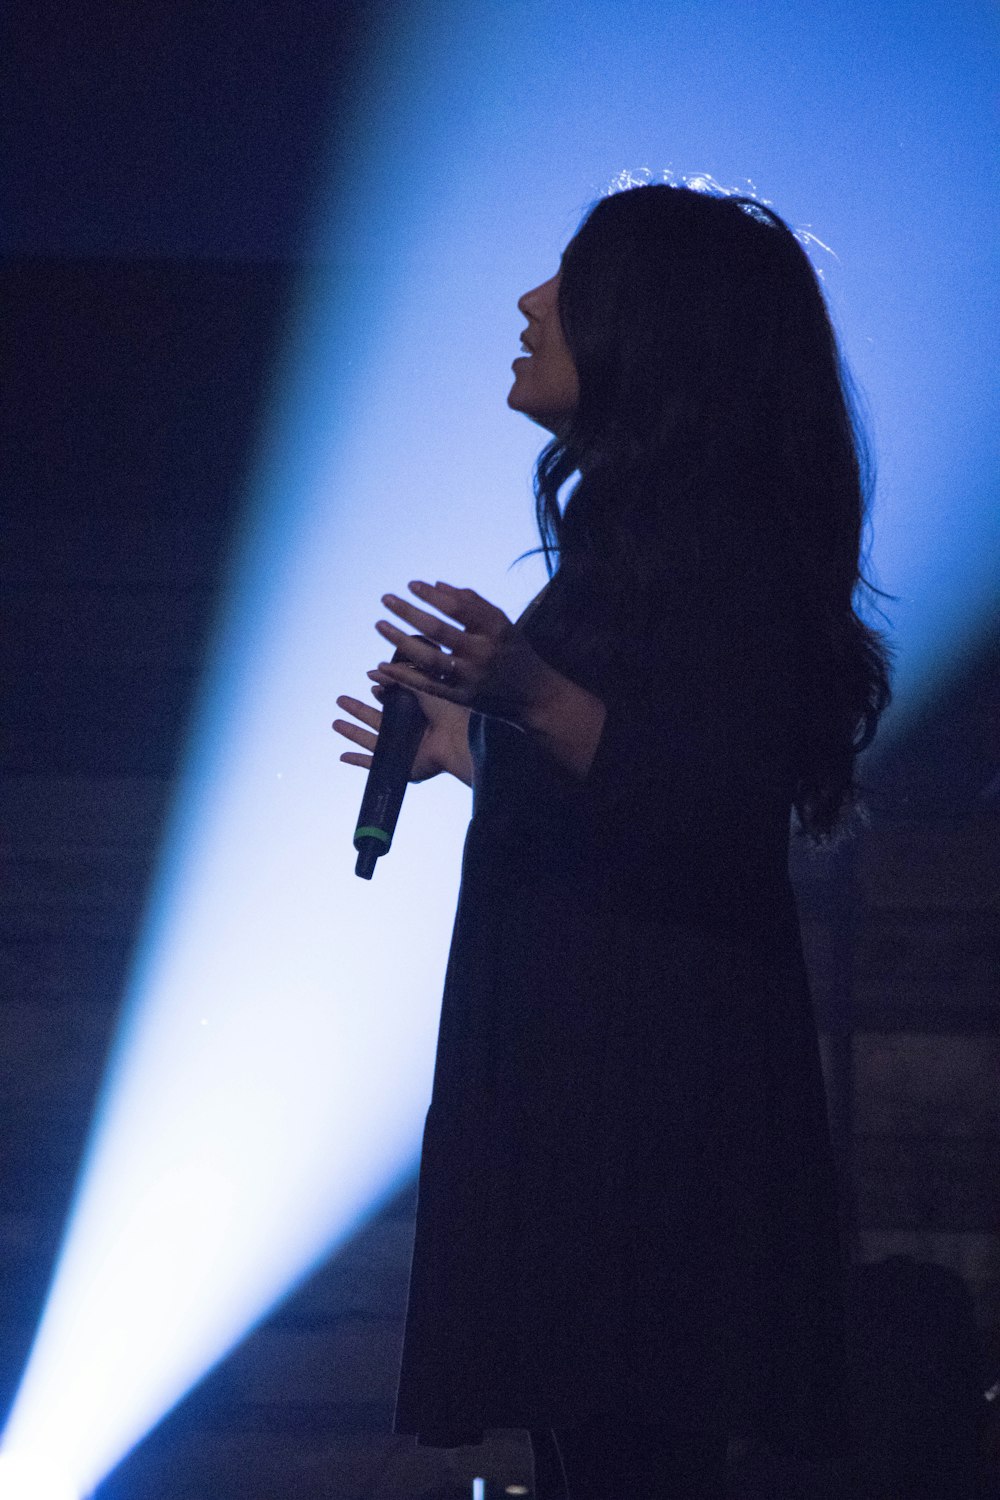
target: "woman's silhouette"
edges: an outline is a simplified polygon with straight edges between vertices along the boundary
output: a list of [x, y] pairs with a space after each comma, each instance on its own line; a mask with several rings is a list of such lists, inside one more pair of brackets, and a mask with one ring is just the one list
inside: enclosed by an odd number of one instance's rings
[[[375, 681], [419, 687], [430, 720], [414, 779], [449, 769], [474, 787], [422, 1157], [416, 1236], [394, 1430], [443, 1447], [482, 1441], [486, 1428], [529, 1428], [536, 1448], [537, 1492], [583, 1500], [722, 1495], [727, 1442], [774, 1458], [768, 1494], [778, 1496], [781, 1471], [812, 1474], [810, 1496], [835, 1469], [844, 1438], [843, 1258], [821, 1070], [787, 861], [791, 825], [815, 843], [834, 837], [855, 795], [854, 762], [889, 699], [888, 648], [854, 610], [867, 485], [865, 450], [821, 291], [803, 247], [780, 217], [751, 198], [658, 184], [609, 195], [589, 210], [553, 278], [520, 299], [527, 326], [508, 403], [553, 433], [536, 466], [537, 518], [551, 582], [517, 624], [471, 590], [411, 584], [426, 610], [386, 595], [386, 603], [426, 641], [379, 623], [410, 664], [378, 668]], [[338, 720], [340, 730], [370, 753], [380, 713], [343, 698], [365, 730]]]

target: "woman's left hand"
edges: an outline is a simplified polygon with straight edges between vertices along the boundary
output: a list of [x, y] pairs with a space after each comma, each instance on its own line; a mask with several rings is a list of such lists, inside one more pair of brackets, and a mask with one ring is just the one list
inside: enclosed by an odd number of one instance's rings
[[386, 621], [378, 621], [376, 628], [406, 659], [406, 663], [382, 663], [367, 675], [383, 685], [395, 683], [441, 697], [525, 728], [530, 724], [551, 689], [554, 670], [540, 658], [508, 616], [471, 589], [413, 581], [408, 586], [416, 596], [458, 624], [453, 625], [393, 595], [382, 596], [383, 605], [437, 645], [429, 645]]

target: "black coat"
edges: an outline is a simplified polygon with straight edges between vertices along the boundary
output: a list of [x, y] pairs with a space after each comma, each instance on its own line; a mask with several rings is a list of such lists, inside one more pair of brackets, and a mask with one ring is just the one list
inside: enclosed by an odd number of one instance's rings
[[643, 640], [621, 639], [609, 671], [588, 673], [547, 627], [562, 604], [559, 574], [519, 623], [544, 659], [604, 699], [608, 715], [590, 772], [577, 782], [513, 725], [474, 713], [470, 720], [474, 797], [444, 991], [432, 1098], [423, 1139], [416, 1232], [394, 1430], [441, 1448], [482, 1441], [486, 1429], [559, 1427], [595, 1413], [757, 1437], [820, 1457], [840, 1444], [843, 1400], [842, 1251], [821, 1068], [787, 860], [795, 750], [796, 634], [781, 598], [717, 596], [670, 615]]

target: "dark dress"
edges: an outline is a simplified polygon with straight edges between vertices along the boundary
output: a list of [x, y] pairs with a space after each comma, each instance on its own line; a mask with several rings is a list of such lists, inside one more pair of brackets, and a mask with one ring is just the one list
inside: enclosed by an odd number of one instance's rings
[[822, 1461], [841, 1445], [843, 1416], [842, 1247], [818, 1046], [787, 865], [797, 685], [795, 625], [779, 594], [710, 589], [640, 640], [621, 638], [608, 669], [590, 672], [548, 627], [566, 605], [557, 576], [519, 623], [541, 656], [605, 700], [608, 715], [589, 774], [577, 781], [513, 725], [475, 713], [470, 720], [474, 796], [442, 1006], [432, 1100], [426, 1117], [405, 1335], [393, 1430], [440, 1448], [482, 1442], [486, 1429], [557, 1429], [596, 1413], [761, 1440]]

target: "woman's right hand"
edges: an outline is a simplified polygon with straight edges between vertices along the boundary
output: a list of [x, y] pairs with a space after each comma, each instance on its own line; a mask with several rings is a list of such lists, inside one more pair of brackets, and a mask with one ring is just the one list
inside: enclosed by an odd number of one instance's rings
[[[409, 780], [416, 784], [442, 772], [449, 772], [468, 785], [472, 785], [472, 767], [467, 738], [470, 709], [436, 695], [416, 691], [415, 695], [428, 722], [418, 746]], [[345, 752], [340, 757], [341, 761], [367, 769], [372, 765], [372, 757], [381, 725], [382, 711], [352, 697], [345, 695], [337, 698], [336, 705], [360, 720], [360, 725], [339, 719], [333, 722], [333, 729], [369, 753]], [[385, 688], [376, 684], [371, 691], [380, 703], [384, 701]]]

